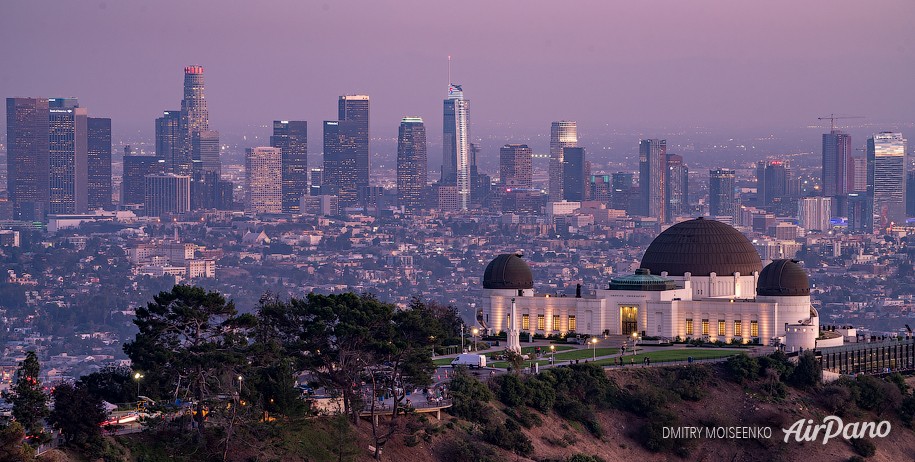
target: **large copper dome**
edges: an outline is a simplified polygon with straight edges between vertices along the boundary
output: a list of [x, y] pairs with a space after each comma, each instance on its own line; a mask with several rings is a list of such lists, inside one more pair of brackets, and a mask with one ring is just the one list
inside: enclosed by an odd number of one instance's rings
[[810, 296], [810, 285], [808, 276], [805, 270], [797, 264], [797, 260], [784, 259], [779, 260], [775, 260], [764, 268], [760, 274], [757, 285], [757, 295], [762, 296]]
[[762, 263], [758, 253], [750, 241], [740, 232], [731, 226], [721, 222], [700, 217], [671, 226], [654, 239], [643, 256], [640, 267], [649, 269], [653, 275], [665, 272], [670, 276], [682, 276], [687, 272], [695, 276], [708, 276], [712, 273], [722, 276], [731, 275], [738, 272], [742, 275], [749, 275], [762, 269]]
[[520, 255], [514, 254], [501, 254], [491, 261], [485, 269], [483, 280], [483, 287], [486, 289], [529, 289], [533, 288], [533, 276], [530, 268], [522, 259]]

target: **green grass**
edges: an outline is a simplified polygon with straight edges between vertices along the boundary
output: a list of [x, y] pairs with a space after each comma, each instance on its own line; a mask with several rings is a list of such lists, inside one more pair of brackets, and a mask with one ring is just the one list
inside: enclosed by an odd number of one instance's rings
[[[653, 363], [677, 361], [685, 361], [690, 357], [697, 360], [702, 359], [709, 359], [726, 357], [741, 353], [733, 350], [685, 348], [683, 349], [654, 351], [646, 353], [641, 353], [634, 355], [626, 355], [623, 362], [627, 365], [633, 362], [638, 365], [641, 364], [646, 356], [650, 358]], [[610, 358], [596, 361], [595, 364], [600, 365], [612, 365], [617, 358]]]
[[597, 357], [618, 354], [620, 349], [616, 348], [611, 348], [607, 347], [603, 348], [598, 347], [595, 351], [590, 348], [584, 349], [575, 349], [577, 350], [561, 353], [557, 353], [555, 356], [556, 361], [565, 361], [579, 359], [590, 359], [596, 354]]

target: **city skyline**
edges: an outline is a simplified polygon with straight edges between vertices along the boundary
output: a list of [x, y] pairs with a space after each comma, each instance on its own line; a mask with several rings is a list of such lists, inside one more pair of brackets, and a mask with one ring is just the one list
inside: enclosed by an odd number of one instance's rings
[[[875, 6], [844, 3], [829, 10], [832, 21], [820, 21], [821, 4], [792, 5], [792, 17], [781, 15], [767, 5], [733, 5], [721, 2], [700, 2], [715, 9], [716, 15], [703, 15], [700, 8], [676, 4], [661, 8], [583, 3], [578, 11], [543, 15], [549, 4], [532, 2], [520, 14], [514, 3], [492, 5], [485, 21], [526, 20], [531, 24], [511, 37], [498, 28], [482, 28], [483, 34], [458, 39], [457, 32], [440, 32], [428, 27], [448, 9], [445, 5], [417, 5], [409, 22], [401, 27], [397, 7], [370, 5], [356, 18], [361, 31], [388, 30], [380, 39], [362, 43], [356, 38], [341, 40], [333, 54], [313, 45], [353, 15], [353, 4], [307, 5], [239, 6], [258, 10], [221, 19], [199, 12], [203, 4], [186, 6], [194, 24], [168, 15], [171, 4], [149, 5], [127, 5], [21, 4], [0, 23], [0, 48], [11, 64], [0, 71], [0, 86], [8, 96], [71, 94], [91, 103], [93, 110], [112, 118], [115, 139], [130, 133], [148, 133], [163, 104], [176, 108], [174, 71], [187, 63], [199, 63], [209, 70], [208, 101], [213, 125], [234, 132], [266, 126], [274, 119], [332, 120], [332, 108], [321, 102], [338, 94], [365, 93], [375, 98], [372, 132], [394, 139], [399, 118], [409, 113], [424, 117], [435, 142], [441, 132], [435, 113], [441, 87], [447, 84], [446, 56], [453, 56], [452, 80], [473, 87], [478, 134], [504, 125], [529, 134], [562, 117], [579, 121], [584, 133], [605, 129], [642, 130], [705, 127], [717, 130], [740, 127], [776, 128], [805, 126], [829, 111], [866, 115], [874, 123], [911, 123], [915, 97], [896, 76], [910, 74], [914, 50], [904, 45], [915, 37], [902, 18], [911, 17], [915, 4], [883, 1], [880, 15], [865, 14]], [[87, 53], [61, 54], [50, 44], [64, 28], [55, 23], [64, 19], [85, 24]], [[309, 66], [284, 64], [283, 72], [261, 72], [262, 67], [294, 42], [309, 44]], [[276, 24], [268, 33], [239, 42], [232, 32], [239, 21], [264, 22], [265, 11]], [[631, 24], [654, 15], [666, 25], [631, 48]], [[546, 76], [536, 55], [560, 48], [565, 52], [551, 55], [555, 65], [575, 65], [579, 72]], [[195, 34], [228, 40], [233, 53], [203, 51], [209, 47], [190, 40]], [[419, 49], [402, 50], [393, 45], [409, 38], [426, 37]], [[8, 19], [22, 16], [43, 18], [32, 30]], [[540, 37], [544, 17], [551, 17], [560, 33]], [[127, 46], [155, 42], [176, 53], [155, 53], [158, 48]], [[780, 24], [780, 37], [772, 38], [769, 27], [774, 22]], [[315, 64], [329, 72], [318, 79], [311, 70]], [[28, 37], [32, 45], [24, 47], [11, 37]], [[373, 12], [396, 23], [370, 20]], [[664, 102], [660, 112], [645, 99]], [[54, 69], [71, 68], [65, 80]], [[846, 95], [837, 108], [834, 94]], [[172, 33], [162, 35], [156, 21]], [[144, 82], [143, 92], [137, 92], [135, 82]], [[31, 50], [44, 50], [39, 61]], [[674, 67], [678, 72], [652, 72]], [[407, 80], [399, 70], [412, 70]]]

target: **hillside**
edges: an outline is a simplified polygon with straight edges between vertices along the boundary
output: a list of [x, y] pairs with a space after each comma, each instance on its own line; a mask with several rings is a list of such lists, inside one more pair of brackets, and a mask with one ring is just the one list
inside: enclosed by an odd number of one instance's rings
[[[893, 429], [886, 438], [872, 438], [874, 453], [865, 460], [882, 461], [912, 460], [915, 449], [915, 432], [899, 418], [907, 411], [911, 423], [913, 378], [907, 379], [907, 394], [902, 394], [903, 383], [867, 378], [811, 387], [787, 386], [796, 376], [781, 363], [766, 359], [748, 365], [739, 363], [673, 368], [651, 368], [606, 372], [594, 367], [576, 366], [554, 370], [536, 377], [500, 376], [484, 386], [468, 374], [459, 375], [453, 384], [454, 415], [444, 415], [441, 422], [421, 416], [403, 419], [385, 449], [381, 460], [406, 461], [568, 460], [580, 454], [575, 460], [714, 461], [791, 461], [814, 457], [819, 461], [848, 461], [860, 454], [869, 454], [868, 443], [859, 443], [857, 448], [840, 436], [827, 442], [785, 442], [783, 429], [804, 418], [819, 423], [828, 415], [839, 415], [846, 423], [889, 421]], [[371, 460], [372, 424], [363, 420], [356, 428], [339, 419], [325, 417], [263, 424], [239, 430], [225, 455], [231, 461], [340, 460]], [[184, 438], [178, 434], [155, 434], [145, 433], [116, 438], [122, 453], [108, 460], [222, 460], [221, 443], [205, 451], [168, 443]], [[664, 439], [662, 426], [739, 427], [770, 427], [772, 436], [743, 439]]]

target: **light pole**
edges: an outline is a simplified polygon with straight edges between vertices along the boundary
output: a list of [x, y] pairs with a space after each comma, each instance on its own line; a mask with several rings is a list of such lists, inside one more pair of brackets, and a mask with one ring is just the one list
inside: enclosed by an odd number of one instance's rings
[[461, 325], [461, 353], [463, 353], [465, 352], [464, 347], [464, 333], [465, 327], [463, 323]]
[[475, 327], [474, 327], [471, 332], [472, 332], [473, 344], [473, 351], [477, 351], [476, 340], [476, 338], [479, 333], [479, 329]]
[[137, 384], [137, 396], [139, 400], [140, 392], [140, 380], [145, 376], [137, 371], [134, 375], [134, 379], [136, 380]]
[[591, 340], [593, 355], [592, 360], [596, 360], [596, 347], [598, 340], [596, 337], [592, 337]]
[[632, 332], [633, 346], [632, 351], [633, 357], [636, 353], [636, 349], [638, 336], [637, 332]]
[[550, 347], [551, 354], [550, 363], [551, 365], [555, 363], [555, 345], [551, 344]]

